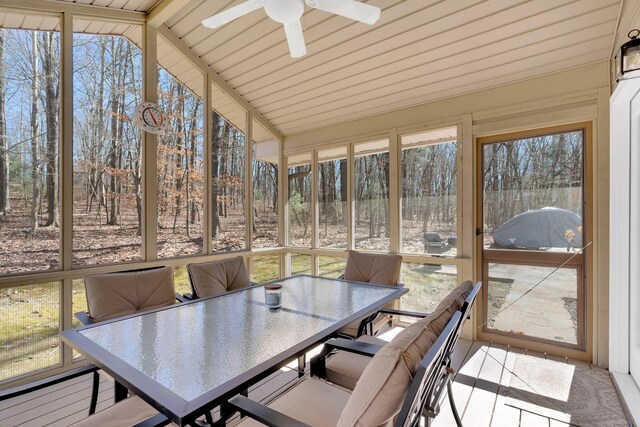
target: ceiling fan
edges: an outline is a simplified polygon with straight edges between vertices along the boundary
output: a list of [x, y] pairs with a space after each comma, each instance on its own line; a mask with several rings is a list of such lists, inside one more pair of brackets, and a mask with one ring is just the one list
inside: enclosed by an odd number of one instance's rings
[[378, 7], [362, 3], [356, 0], [248, 0], [203, 20], [202, 24], [209, 28], [217, 28], [228, 23], [237, 18], [264, 7], [266, 14], [273, 20], [283, 24], [291, 56], [295, 58], [304, 56], [307, 52], [300, 20], [304, 12], [304, 4], [312, 8], [335, 14], [361, 22], [372, 25], [379, 19], [381, 11]]

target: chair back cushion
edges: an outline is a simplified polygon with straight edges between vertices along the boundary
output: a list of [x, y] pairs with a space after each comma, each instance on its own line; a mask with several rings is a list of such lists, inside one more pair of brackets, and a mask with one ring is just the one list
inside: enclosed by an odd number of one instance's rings
[[119, 317], [129, 315], [148, 310], [175, 304], [175, 293], [173, 281], [173, 275], [171, 267], [162, 267], [141, 271], [102, 274], [85, 276], [85, 288], [89, 315], [96, 322], [113, 319]]
[[198, 297], [205, 297], [212, 296], [235, 290], [246, 288], [251, 285], [248, 273], [242, 257], [236, 257], [228, 259], [201, 263], [193, 263], [188, 265], [189, 273], [193, 289]]
[[425, 354], [438, 337], [428, 326], [430, 322], [425, 318], [408, 327], [399, 334], [388, 344], [378, 351], [368, 364], [357, 383], [349, 400], [342, 413], [338, 423], [340, 427], [352, 426], [367, 427], [391, 426], [400, 410], [414, 375], [422, 358], [421, 353]]
[[[472, 281], [465, 281], [454, 289], [445, 297], [431, 314], [431, 315], [436, 317], [435, 323], [433, 325], [433, 330], [439, 334], [446, 326], [449, 320], [456, 311], [460, 310], [467, 297], [473, 289], [474, 285]], [[447, 316], [442, 316], [440, 315], [445, 312], [449, 315]]]
[[390, 254], [372, 254], [362, 253], [355, 251], [349, 251], [344, 275], [344, 279], [353, 281], [366, 282], [385, 285], [397, 285], [400, 273], [402, 258], [400, 255]]
[[473, 287], [472, 282], [465, 282], [452, 291], [439, 305], [436, 310], [403, 330], [371, 359], [354, 388], [353, 393], [341, 415], [338, 425], [342, 427], [351, 426], [374, 427], [392, 425], [401, 408], [409, 388], [422, 360], [454, 314], [458, 310]]

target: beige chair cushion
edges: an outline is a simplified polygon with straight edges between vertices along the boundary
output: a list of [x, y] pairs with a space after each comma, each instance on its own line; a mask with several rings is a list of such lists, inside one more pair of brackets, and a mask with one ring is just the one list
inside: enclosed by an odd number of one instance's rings
[[[326, 378], [333, 383], [349, 389], [354, 389], [358, 380], [360, 379], [371, 358], [366, 356], [359, 355], [347, 352], [339, 351], [327, 360], [326, 365]], [[460, 309], [465, 300], [473, 288], [473, 283], [469, 281], [463, 283], [450, 292], [441, 302], [435, 310], [424, 319], [415, 323], [428, 322], [429, 328], [437, 337], [442, 331], [455, 312]], [[365, 335], [357, 339], [360, 341], [382, 345], [386, 345], [385, 341]], [[426, 350], [418, 355], [420, 361], [426, 354]]]
[[[371, 361], [371, 357], [342, 351], [338, 351], [326, 361], [326, 379], [333, 383], [351, 390], [355, 388], [357, 382], [366, 368], [367, 364]], [[367, 335], [363, 335], [356, 341], [383, 346], [389, 343], [388, 342], [378, 338]]]
[[87, 418], [72, 425], [71, 427], [115, 427], [132, 426], [156, 415], [158, 412], [140, 398], [136, 396], [132, 396]]
[[388, 254], [372, 254], [362, 253], [355, 251], [349, 251], [343, 279], [347, 280], [387, 285], [397, 285], [400, 273], [402, 258], [400, 255]]
[[[275, 410], [314, 427], [335, 427], [339, 417], [350, 396], [349, 392], [320, 380], [312, 378], [307, 378], [267, 406]], [[246, 418], [238, 425], [244, 427], [264, 426], [251, 418]]]
[[188, 267], [192, 285], [198, 297], [207, 297], [216, 295], [235, 290], [246, 288], [251, 285], [248, 273], [242, 257], [237, 257], [228, 259], [194, 264], [196, 263], [189, 264]]
[[[356, 338], [359, 327], [361, 323], [361, 320], [358, 320], [351, 323], [339, 331], [342, 335], [347, 335], [350, 337]], [[388, 322], [389, 316], [385, 315], [381, 315], [373, 321], [373, 328], [374, 332], [379, 330], [384, 324]], [[385, 307], [389, 308], [393, 308], [393, 301], [392, 303], [385, 305]]]
[[[473, 282], [469, 281], [465, 281], [454, 289], [445, 297], [431, 314], [438, 317], [435, 321], [434, 326], [434, 330], [439, 335], [446, 326], [453, 314], [461, 308], [474, 286]], [[438, 315], [444, 311], [448, 312], [448, 316], [440, 316]]]
[[[355, 251], [349, 251], [344, 275], [344, 279], [354, 281], [386, 285], [397, 285], [401, 268], [402, 258], [400, 255], [388, 254], [372, 254], [362, 253]], [[361, 319], [351, 323], [339, 331], [340, 333], [356, 338]], [[374, 331], [376, 331], [388, 321], [389, 317], [385, 315], [378, 318], [374, 323]], [[393, 302], [384, 305], [387, 308], [393, 308]]]
[[385, 346], [370, 360], [355, 387], [352, 395], [339, 419], [338, 426], [357, 426], [366, 427], [391, 426], [400, 410], [412, 380], [423, 357], [436, 340], [438, 335], [434, 333], [430, 327], [435, 318], [429, 316], [409, 326], [394, 338], [390, 343]]
[[163, 267], [144, 271], [102, 274], [86, 276], [85, 281], [86, 295], [89, 315], [96, 322], [107, 320], [165, 306], [173, 305], [175, 301], [175, 291], [173, 281], [173, 275], [171, 267]]

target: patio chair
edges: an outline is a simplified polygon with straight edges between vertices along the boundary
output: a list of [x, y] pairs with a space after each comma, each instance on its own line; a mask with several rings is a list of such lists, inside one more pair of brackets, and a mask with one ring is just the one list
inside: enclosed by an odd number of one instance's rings
[[[371, 254], [354, 251], [348, 251], [348, 256], [344, 274], [338, 278], [351, 281], [379, 284], [384, 285], [403, 286], [398, 281], [400, 274], [402, 259], [401, 255], [389, 254]], [[351, 323], [341, 330], [339, 334], [349, 337], [356, 338], [362, 335], [365, 331], [362, 327], [365, 323], [369, 328], [368, 332], [371, 336], [377, 331], [386, 323], [391, 323], [391, 318], [387, 315], [381, 315], [379, 316], [370, 316], [364, 319], [360, 319]], [[393, 302], [384, 307], [393, 308]]]
[[[129, 315], [157, 308], [173, 305], [176, 297], [173, 282], [172, 267], [155, 267], [130, 271], [92, 275], [86, 276], [84, 280], [88, 311], [75, 313], [76, 317], [85, 325]], [[99, 375], [96, 369], [93, 380], [92, 399], [89, 413], [94, 414], [96, 407], [97, 397], [99, 390]], [[119, 402], [128, 396], [128, 390], [116, 381], [115, 388], [115, 401]]]
[[315, 378], [307, 378], [266, 406], [257, 403], [243, 396], [236, 396], [227, 403], [229, 408], [249, 417], [237, 425], [244, 427], [251, 427], [265, 424], [269, 426], [312, 426], [317, 427], [332, 426], [419, 426], [424, 409], [437, 406], [440, 393], [450, 382], [449, 361], [459, 333], [458, 326], [463, 313], [457, 312], [452, 316], [440, 335], [436, 335], [429, 326], [430, 320], [424, 319], [407, 328], [374, 355], [353, 392]]
[[88, 312], [75, 313], [76, 317], [85, 325], [129, 315], [174, 304], [176, 298], [173, 280], [172, 267], [153, 267], [138, 270], [92, 275], [86, 276], [84, 280]]
[[[354, 342], [350, 340], [331, 340], [325, 344], [322, 351], [311, 360], [311, 374], [325, 379], [348, 389], [353, 389], [371, 360], [371, 355], [388, 343], [378, 338], [364, 335]], [[460, 310], [463, 314], [461, 329], [482, 286], [481, 282], [474, 284], [470, 281], [466, 281], [457, 287], [446, 296], [432, 313], [428, 314], [386, 309], [379, 310], [380, 312], [419, 318], [435, 318], [432, 327], [435, 333], [439, 333], [453, 313]], [[362, 348], [363, 352], [338, 351], [345, 346], [351, 349]]]
[[192, 289], [192, 294], [185, 294], [184, 298], [188, 300], [218, 295], [231, 291], [247, 288], [254, 284], [250, 279], [243, 258], [239, 255], [238, 257], [201, 263], [192, 263], [187, 265]]
[[[133, 426], [158, 427], [168, 425], [170, 421], [138, 397], [133, 396], [95, 414], [91, 412], [89, 417], [71, 425], [71, 427], [91, 427], [95, 426], [108, 427]], [[0, 391], [0, 401], [6, 400], [49, 387], [91, 373], [96, 374], [99, 368], [92, 364], [78, 368], [35, 382], [5, 390]], [[91, 403], [95, 407], [93, 399]]]

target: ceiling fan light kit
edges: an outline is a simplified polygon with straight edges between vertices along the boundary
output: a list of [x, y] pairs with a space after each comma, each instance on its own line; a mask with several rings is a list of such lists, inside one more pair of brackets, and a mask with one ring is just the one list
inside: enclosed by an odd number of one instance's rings
[[283, 24], [291, 56], [295, 58], [304, 56], [307, 52], [302, 27], [300, 20], [304, 12], [304, 4], [312, 8], [339, 15], [354, 20], [371, 25], [375, 24], [380, 17], [381, 11], [378, 7], [366, 4], [356, 0], [248, 0], [203, 20], [202, 24], [209, 28], [217, 28], [253, 11], [264, 8], [266, 13], [273, 21]]

